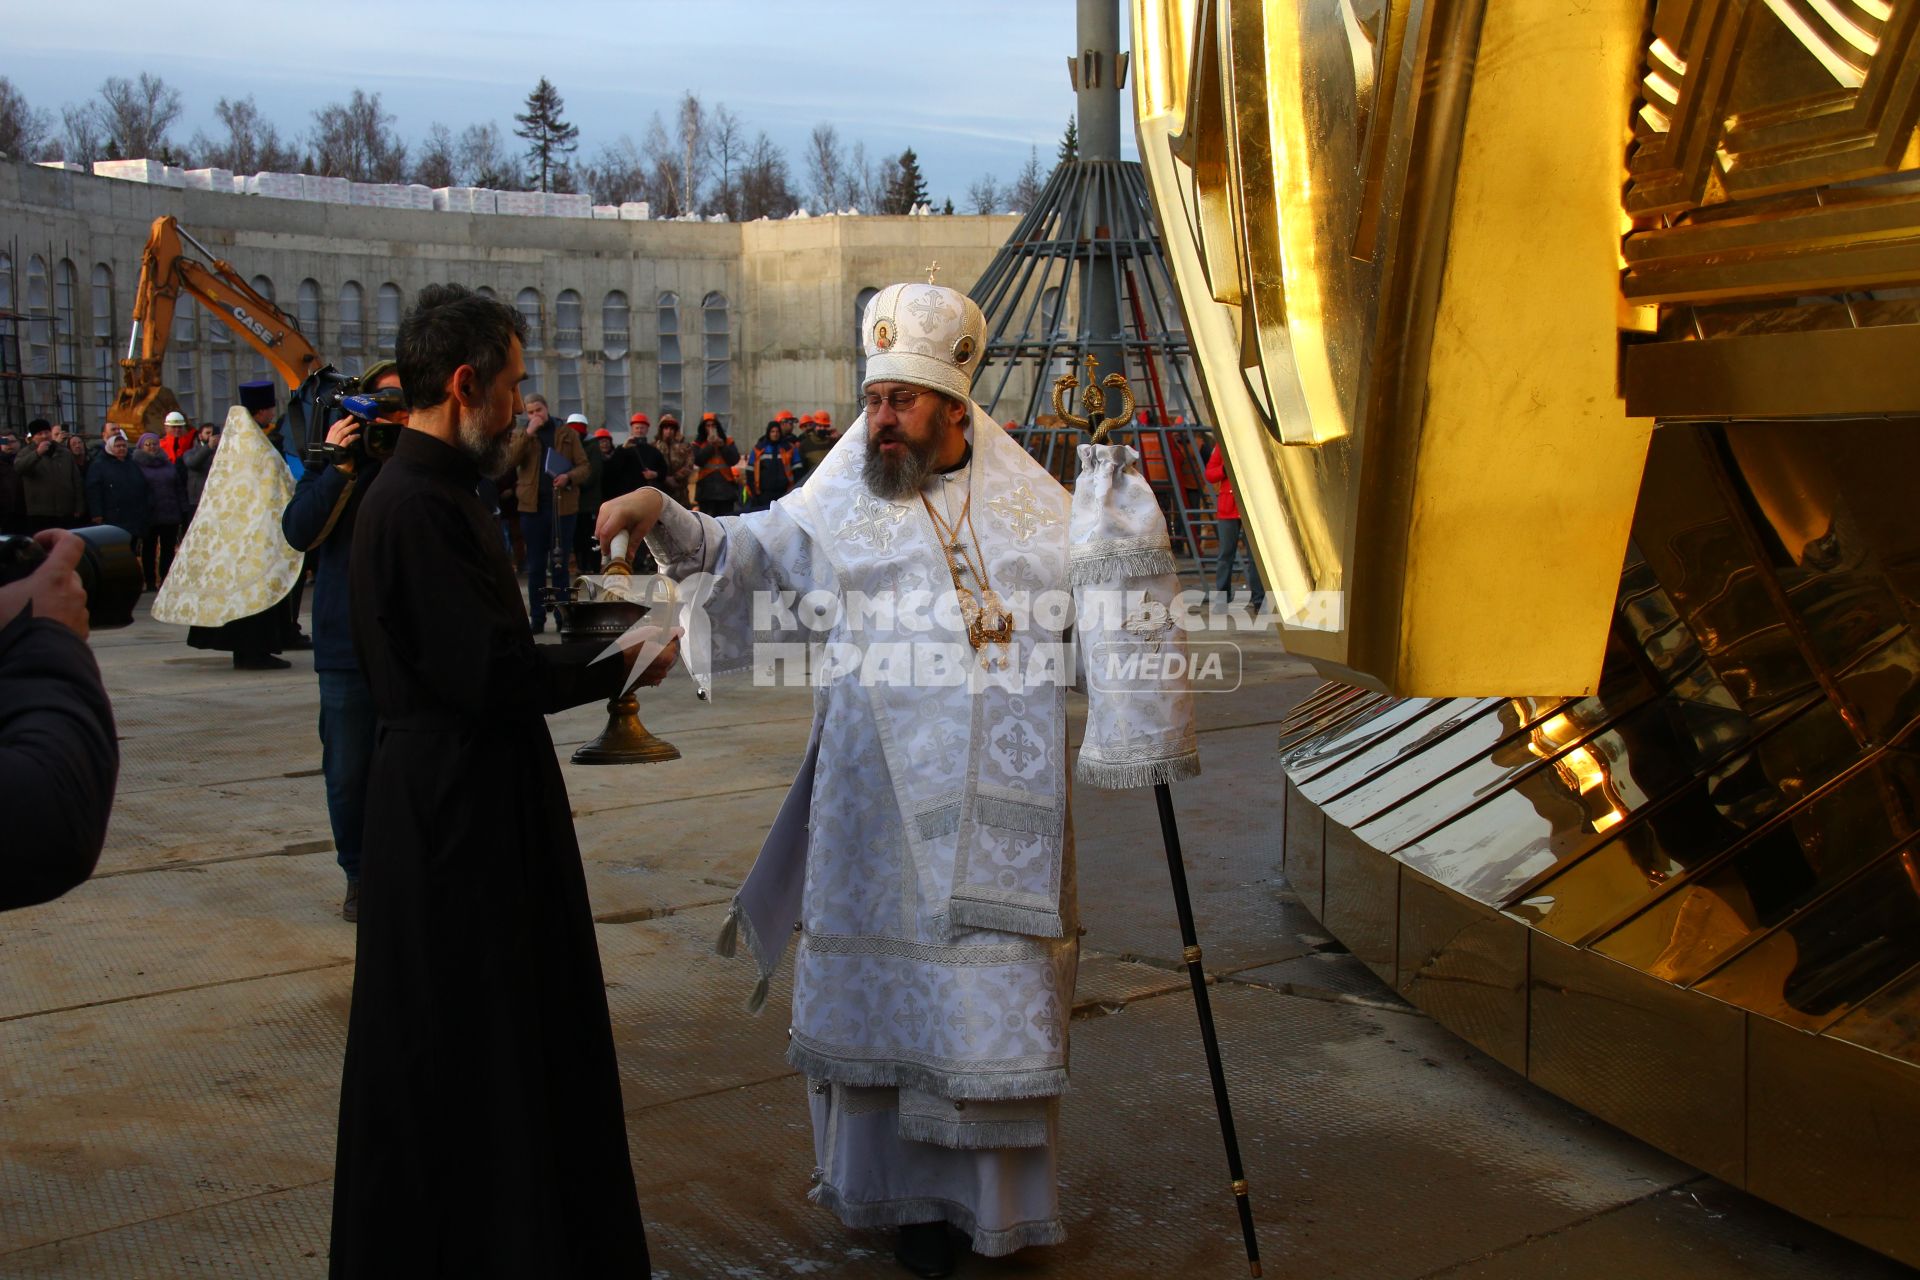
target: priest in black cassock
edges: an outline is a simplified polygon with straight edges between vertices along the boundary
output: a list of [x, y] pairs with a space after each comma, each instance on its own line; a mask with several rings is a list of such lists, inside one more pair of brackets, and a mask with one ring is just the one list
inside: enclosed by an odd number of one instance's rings
[[[536, 646], [496, 524], [474, 493], [479, 478], [497, 473], [521, 398], [524, 325], [515, 309], [451, 284], [424, 288], [398, 331], [397, 360], [412, 419], [360, 509], [350, 573], [353, 640], [379, 716], [366, 815], [357, 960], [343, 1080], [331, 1249], [332, 1277], [647, 1277], [650, 1263], [631, 1168], [602, 974], [569, 803], [544, 715], [615, 695], [637, 656], [594, 663], [600, 645]], [[640, 678], [658, 682], [674, 658], [671, 646]]]

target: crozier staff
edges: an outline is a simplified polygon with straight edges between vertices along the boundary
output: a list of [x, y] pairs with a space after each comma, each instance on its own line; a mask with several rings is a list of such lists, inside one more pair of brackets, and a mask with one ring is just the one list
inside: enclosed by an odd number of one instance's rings
[[[397, 362], [411, 417], [360, 508], [350, 560], [351, 634], [379, 718], [365, 816], [357, 962], [342, 1090], [331, 1260], [332, 1276], [646, 1276], [647, 1248], [633, 1181], [603, 981], [568, 798], [543, 716], [618, 693], [640, 641], [619, 661], [594, 662], [599, 644], [535, 646], [514, 573], [476, 484], [502, 470], [509, 430], [521, 405], [524, 323], [513, 309], [453, 284], [426, 287], [397, 332]], [[675, 655], [671, 645], [641, 679], [657, 683]]]

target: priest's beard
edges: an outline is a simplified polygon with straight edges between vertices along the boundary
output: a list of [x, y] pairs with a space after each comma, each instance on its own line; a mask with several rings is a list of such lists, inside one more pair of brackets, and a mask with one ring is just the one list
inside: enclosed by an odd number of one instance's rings
[[[938, 444], [933, 440], [918, 442], [892, 429], [876, 433], [870, 426], [862, 475], [868, 488], [875, 496], [889, 500], [902, 500], [918, 494], [934, 470]], [[886, 442], [897, 442], [906, 445], [906, 452], [898, 457], [890, 457], [880, 452], [880, 445]]]
[[484, 426], [485, 412], [469, 415], [463, 410], [458, 424], [457, 435], [459, 448], [473, 463], [481, 476], [491, 479], [500, 475], [504, 469], [511, 432], [504, 431], [488, 436]]

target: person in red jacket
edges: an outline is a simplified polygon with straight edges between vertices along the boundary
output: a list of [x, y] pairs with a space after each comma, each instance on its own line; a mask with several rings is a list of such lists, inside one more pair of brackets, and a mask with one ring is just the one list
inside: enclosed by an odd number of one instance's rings
[[[1225, 470], [1224, 450], [1216, 444], [1206, 462], [1205, 477], [1217, 489], [1216, 528], [1219, 543], [1213, 592], [1230, 596], [1233, 573], [1243, 535], [1241, 515], [1231, 481]], [[1247, 577], [1251, 607], [1257, 612], [1263, 607], [1266, 593], [1248, 543]]]
[[189, 449], [195, 446], [199, 435], [181, 412], [174, 411], [167, 414], [165, 420], [165, 433], [159, 437], [159, 448], [169, 461], [178, 464]]

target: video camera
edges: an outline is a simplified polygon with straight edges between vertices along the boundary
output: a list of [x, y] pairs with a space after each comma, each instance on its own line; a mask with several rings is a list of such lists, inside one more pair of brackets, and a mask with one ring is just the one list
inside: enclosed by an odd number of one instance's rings
[[[396, 387], [362, 391], [359, 378], [339, 372], [329, 365], [310, 375], [291, 399], [288, 410], [298, 437], [306, 442], [301, 454], [305, 466], [318, 467], [349, 461], [384, 460], [391, 456], [403, 427], [382, 417], [407, 408], [402, 390]], [[348, 415], [362, 423], [362, 431], [351, 446], [329, 444], [325, 439], [331, 424]]]

